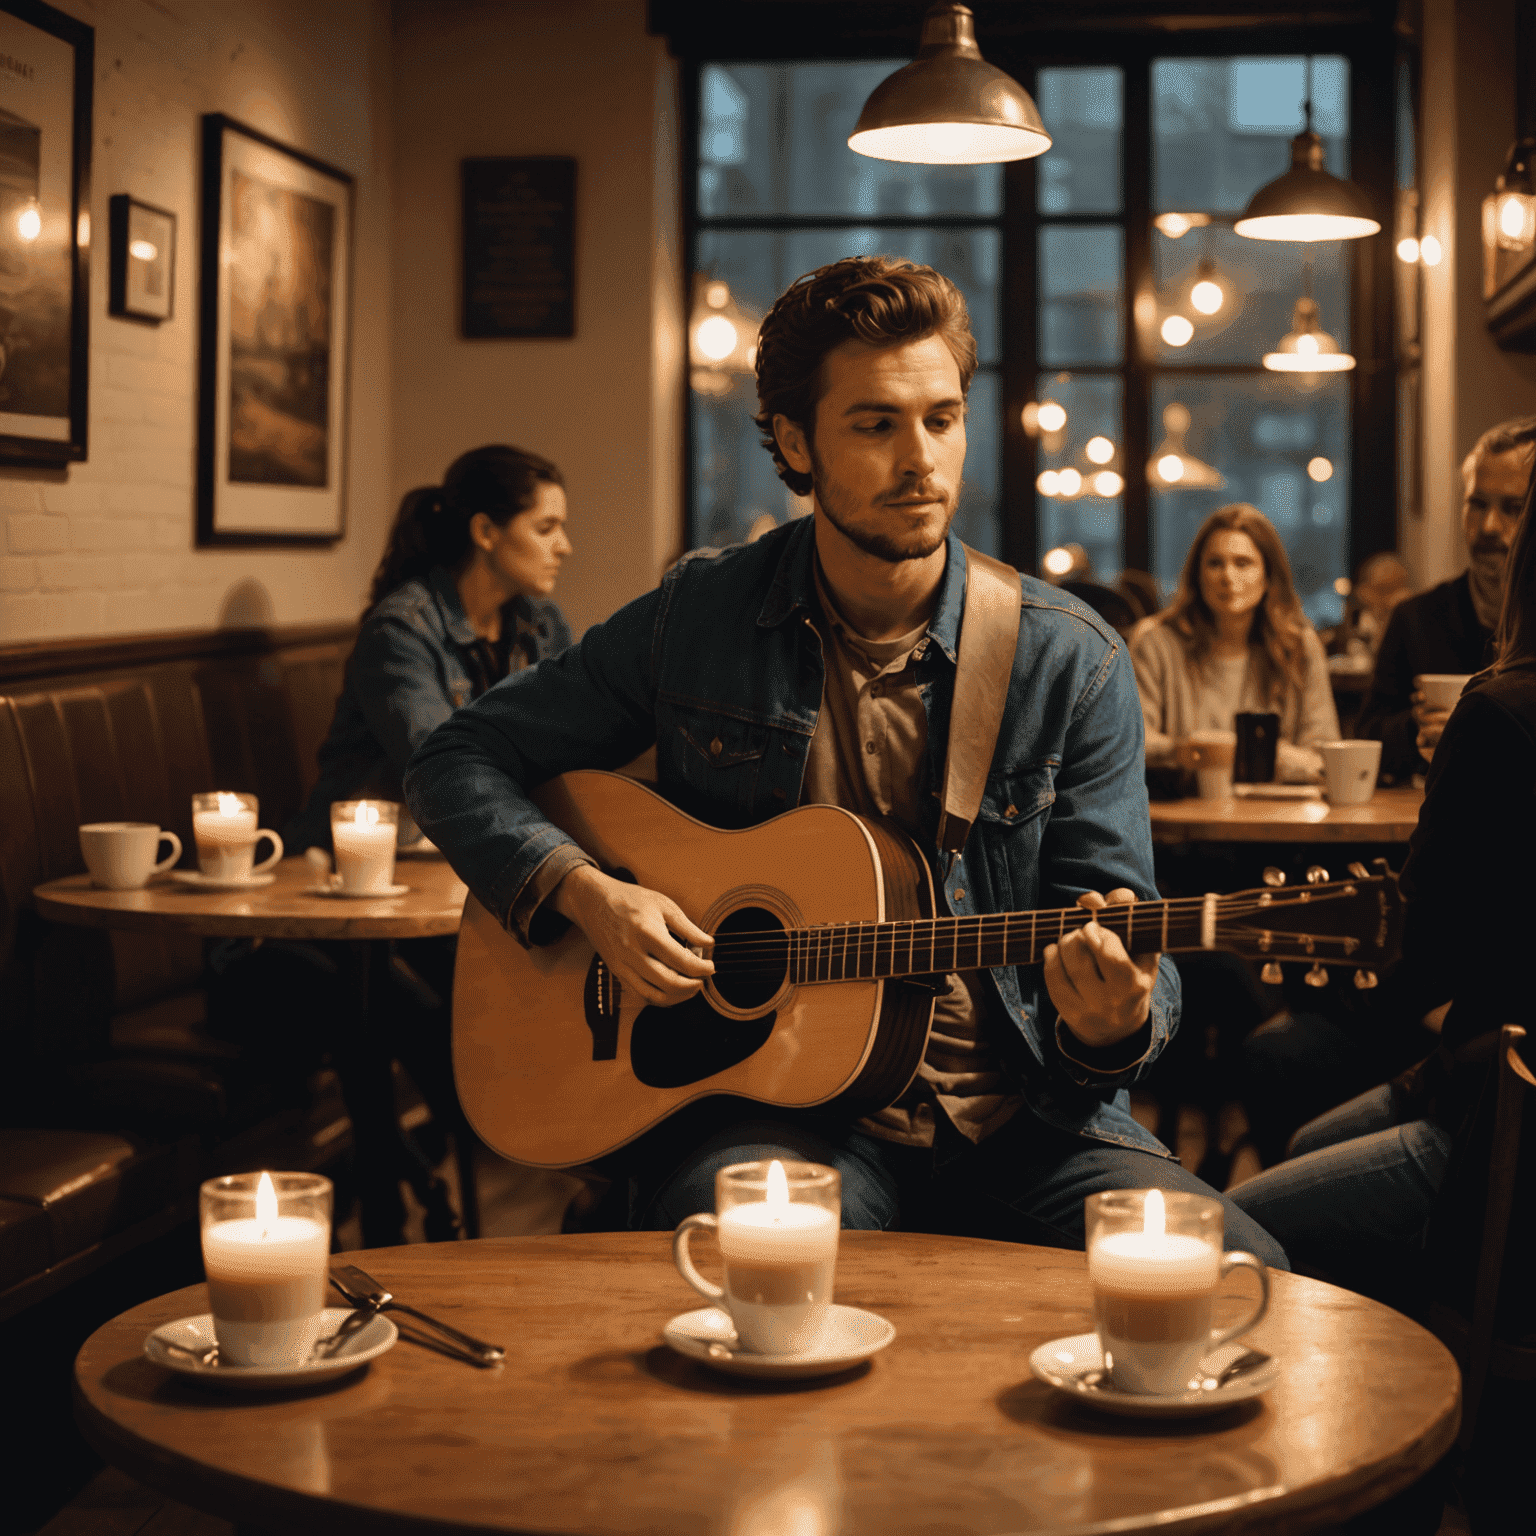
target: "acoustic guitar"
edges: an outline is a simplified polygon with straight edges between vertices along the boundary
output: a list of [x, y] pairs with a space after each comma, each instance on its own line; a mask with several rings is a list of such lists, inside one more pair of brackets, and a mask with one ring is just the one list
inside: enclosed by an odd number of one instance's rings
[[[951, 971], [1039, 963], [1046, 947], [1091, 919], [1082, 907], [967, 917], [939, 916], [929, 868], [916, 846], [889, 826], [832, 806], [802, 806], [754, 828], [723, 832], [692, 819], [632, 779], [582, 770], [550, 781], [534, 797], [544, 812], [609, 874], [663, 892], [713, 937], [715, 972], [699, 995], [671, 1008], [630, 997], [575, 925], [552, 944], [524, 950], [471, 895], [460, 932], [453, 1009], [453, 1058], [459, 1094], [473, 1128], [499, 1154], [523, 1164], [553, 1168], [577, 1165], [613, 1151], [697, 1098], [725, 1094], [788, 1110], [829, 1105], [853, 1119], [895, 1101], [912, 1081], [924, 1053], [939, 979]], [[1397, 881], [1380, 859], [1375, 874], [1356, 864], [1348, 881], [1309, 871], [1320, 883], [1111, 907], [1095, 916], [1133, 952], [1224, 949], [1261, 959], [1358, 968], [1361, 981], [1395, 956], [1402, 925]]]

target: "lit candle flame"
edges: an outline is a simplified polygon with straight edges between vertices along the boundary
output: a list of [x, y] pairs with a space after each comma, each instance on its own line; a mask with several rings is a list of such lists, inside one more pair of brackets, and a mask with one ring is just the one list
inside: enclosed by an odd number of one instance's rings
[[1144, 1233], [1148, 1236], [1163, 1237], [1166, 1231], [1166, 1208], [1164, 1196], [1159, 1189], [1153, 1189], [1148, 1192], [1144, 1204]]
[[786, 1209], [790, 1202], [787, 1178], [782, 1163], [776, 1159], [771, 1162], [767, 1178], [766, 1193], [766, 1203], [771, 1208]]
[[363, 800], [356, 807], [354, 815], [354, 824], [360, 827], [376, 825], [379, 820], [379, 812], [377, 807]]
[[238, 815], [244, 808], [237, 794], [221, 792], [217, 794], [218, 814], [226, 816]]
[[256, 1218], [262, 1229], [262, 1236], [266, 1237], [270, 1229], [278, 1218], [278, 1201], [269, 1173], [263, 1172], [260, 1179], [256, 1195]]

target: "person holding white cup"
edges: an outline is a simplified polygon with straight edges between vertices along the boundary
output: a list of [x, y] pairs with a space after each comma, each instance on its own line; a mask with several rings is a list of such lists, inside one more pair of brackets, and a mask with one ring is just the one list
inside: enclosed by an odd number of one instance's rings
[[1237, 714], [1275, 712], [1280, 718], [1275, 777], [1292, 783], [1316, 780], [1323, 766], [1315, 748], [1340, 735], [1325, 653], [1296, 596], [1284, 546], [1270, 521], [1254, 507], [1237, 502], [1212, 513], [1199, 530], [1185, 560], [1174, 599], [1167, 609], [1141, 622], [1131, 636], [1130, 649], [1142, 705], [1147, 763], [1152, 767], [1176, 763], [1201, 775], [1201, 797], [1228, 795]]

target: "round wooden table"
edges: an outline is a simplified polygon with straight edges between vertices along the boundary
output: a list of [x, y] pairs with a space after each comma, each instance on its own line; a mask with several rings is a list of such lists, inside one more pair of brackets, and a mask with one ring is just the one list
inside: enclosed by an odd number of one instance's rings
[[[1039, 1343], [1092, 1328], [1082, 1253], [911, 1234], [843, 1233], [836, 1298], [888, 1316], [899, 1334], [874, 1360], [837, 1378], [787, 1383], [743, 1381], [678, 1356], [659, 1341], [665, 1322], [699, 1303], [672, 1268], [668, 1234], [626, 1233], [510, 1239], [377, 1250], [358, 1256], [369, 1272], [404, 1299], [508, 1348], [505, 1366], [484, 1372], [404, 1341], [357, 1376], [303, 1395], [261, 1396], [203, 1390], [141, 1357], [150, 1329], [208, 1306], [200, 1285], [140, 1305], [96, 1331], [76, 1359], [77, 1416], [87, 1438], [106, 1459], [175, 1498], [268, 1531], [531, 1532], [592, 1536], [681, 1531], [738, 1536], [933, 1531], [951, 1533], [1305, 1531], [1376, 1504], [1427, 1471], [1451, 1444], [1459, 1419], [1459, 1375], [1450, 1354], [1403, 1315], [1323, 1283], [1275, 1273], [1273, 1308], [1250, 1338], [1285, 1363], [1282, 1378], [1266, 1395], [1210, 1418], [1180, 1421], [1125, 1420], [1094, 1413], [1031, 1378], [1027, 1356]], [[1221, 1305], [1234, 1317], [1252, 1293], [1234, 1278]]]
[[1153, 843], [1178, 844], [1194, 842], [1327, 844], [1406, 843], [1416, 828], [1423, 790], [1404, 787], [1378, 789], [1372, 799], [1364, 805], [1334, 806], [1324, 800], [1276, 800], [1253, 798], [1199, 799], [1153, 802], [1150, 808]]
[[40, 885], [33, 892], [38, 911], [45, 919], [73, 925], [144, 932], [178, 931], [208, 937], [361, 940], [420, 938], [457, 933], [467, 889], [442, 856], [397, 859], [395, 880], [411, 889], [396, 898], [345, 898], [308, 894], [318, 881], [314, 870], [302, 856], [280, 861], [271, 884], [248, 891], [206, 891], [161, 877], [139, 890], [115, 891], [94, 887], [88, 874], [75, 875]]

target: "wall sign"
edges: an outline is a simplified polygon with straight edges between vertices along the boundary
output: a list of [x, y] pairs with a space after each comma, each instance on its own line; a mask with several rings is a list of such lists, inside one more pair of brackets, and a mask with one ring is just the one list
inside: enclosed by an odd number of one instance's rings
[[109, 314], [157, 323], [172, 316], [174, 295], [176, 230], [176, 214], [138, 200], [125, 193], [113, 196], [109, 203]]
[[0, 0], [0, 462], [58, 464], [87, 458], [91, 118], [94, 30], [38, 0]]
[[463, 225], [462, 332], [466, 338], [569, 338], [575, 335], [575, 216], [576, 160], [567, 157], [471, 158], [462, 162]]

